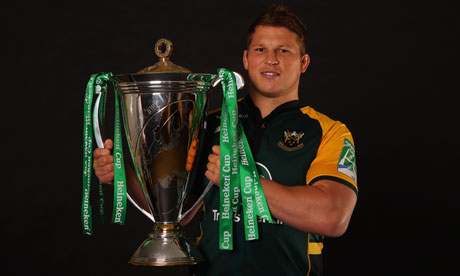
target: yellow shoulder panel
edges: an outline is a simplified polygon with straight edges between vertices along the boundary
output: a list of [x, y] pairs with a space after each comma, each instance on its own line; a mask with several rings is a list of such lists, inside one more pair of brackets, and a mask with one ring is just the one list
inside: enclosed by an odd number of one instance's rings
[[330, 177], [338, 178], [352, 185], [357, 191], [356, 166], [355, 159], [354, 142], [351, 134], [346, 125], [338, 121], [334, 121], [334, 120], [308, 106], [301, 109], [303, 113], [308, 115], [313, 119], [318, 120], [323, 132], [321, 142], [315, 158], [311, 164], [306, 177], [306, 182], [308, 186], [312, 180], [323, 177], [325, 178]]

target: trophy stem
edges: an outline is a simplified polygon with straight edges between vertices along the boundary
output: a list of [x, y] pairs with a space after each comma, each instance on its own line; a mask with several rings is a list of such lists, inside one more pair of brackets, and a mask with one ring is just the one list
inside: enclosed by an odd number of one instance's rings
[[135, 265], [150, 266], [167, 266], [190, 265], [195, 265], [205, 261], [205, 259], [202, 254], [193, 242], [185, 238], [179, 230], [177, 223], [156, 223], [154, 227], [154, 231], [148, 234], [148, 238], [140, 245], [128, 263]]

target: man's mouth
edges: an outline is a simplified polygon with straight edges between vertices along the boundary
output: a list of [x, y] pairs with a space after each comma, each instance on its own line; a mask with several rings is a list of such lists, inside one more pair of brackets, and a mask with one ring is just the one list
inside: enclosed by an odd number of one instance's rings
[[273, 71], [264, 71], [260, 73], [264, 76], [271, 77], [275, 77], [280, 75], [280, 73]]

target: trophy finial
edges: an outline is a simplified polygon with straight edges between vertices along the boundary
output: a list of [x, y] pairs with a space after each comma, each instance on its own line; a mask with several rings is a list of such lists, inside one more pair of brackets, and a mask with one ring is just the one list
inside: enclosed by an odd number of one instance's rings
[[[156, 42], [155, 47], [155, 54], [159, 57], [159, 61], [154, 64], [143, 69], [138, 72], [139, 73], [162, 72], [185, 72], [190, 73], [190, 70], [181, 66], [175, 64], [168, 59], [172, 55], [173, 49], [173, 44], [169, 39], [161, 38]], [[163, 51], [163, 47], [166, 49]]]
[[[156, 55], [160, 58], [164, 58], [168, 59], [172, 54], [173, 50], [173, 45], [171, 41], [167, 39], [163, 38], [162, 38], [158, 40], [155, 45], [155, 51]], [[164, 52], [162, 51], [162, 47], [165, 46], [166, 48]]]

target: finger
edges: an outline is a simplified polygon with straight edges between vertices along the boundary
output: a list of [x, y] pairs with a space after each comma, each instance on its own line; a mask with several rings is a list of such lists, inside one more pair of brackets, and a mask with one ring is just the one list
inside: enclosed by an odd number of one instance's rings
[[215, 168], [216, 167], [214, 163], [208, 162], [207, 165], [207, 170], [210, 171], [214, 172], [216, 171]]
[[110, 150], [105, 148], [98, 148], [94, 150], [94, 158], [99, 158], [100, 156], [109, 155], [111, 154]]
[[220, 146], [218, 145], [214, 145], [212, 148], [213, 153], [214, 153], [220, 156]]
[[210, 171], [206, 171], [205, 174], [206, 177], [217, 186], [219, 187], [220, 186], [220, 182], [219, 175], [217, 175], [214, 173]]
[[114, 166], [107, 166], [96, 169], [95, 170], [95, 174], [101, 181], [102, 183], [102, 180], [107, 180], [108, 177], [110, 181], [113, 177], [114, 172], [113, 167]]
[[102, 176], [109, 173], [114, 172], [114, 167], [113, 163], [102, 166], [95, 168], [95, 174], [101, 176]]
[[100, 167], [104, 166], [108, 164], [113, 164], [113, 155], [102, 155], [104, 156], [100, 156], [94, 159], [94, 167]]
[[113, 155], [105, 155], [94, 159], [94, 163], [93, 166], [95, 169], [101, 167], [105, 166], [109, 164], [111, 164], [113, 167]]
[[106, 174], [102, 176], [97, 176], [100, 182], [102, 183], [113, 184], [114, 174], [114, 172], [112, 172], [107, 174]]
[[219, 156], [215, 154], [210, 154], [208, 157], [208, 161], [220, 165], [220, 156]]

